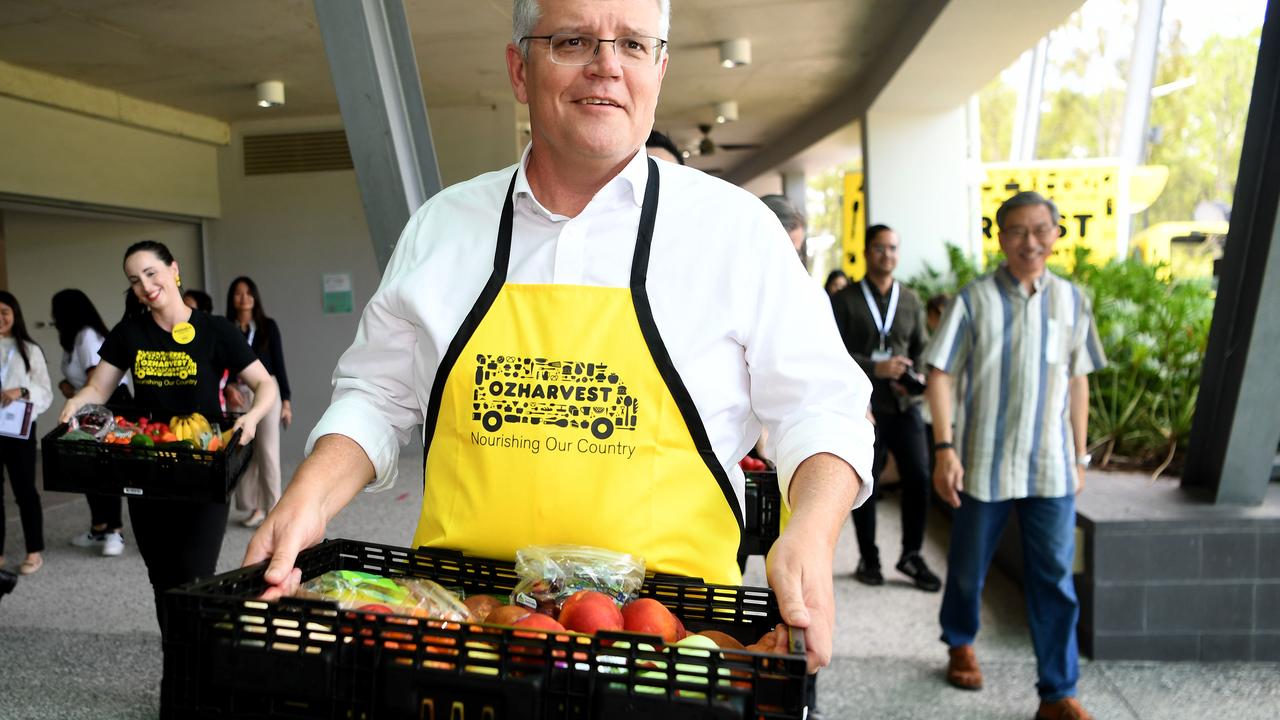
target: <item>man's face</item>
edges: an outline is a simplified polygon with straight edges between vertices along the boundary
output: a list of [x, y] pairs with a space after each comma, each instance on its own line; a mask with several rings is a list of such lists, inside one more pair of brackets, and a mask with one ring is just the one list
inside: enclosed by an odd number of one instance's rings
[[1010, 270], [1019, 278], [1038, 277], [1044, 270], [1046, 262], [1060, 233], [1060, 227], [1054, 223], [1048, 207], [1044, 205], [1016, 207], [1008, 212], [998, 235], [1000, 245], [1006, 257]]
[[[645, 142], [652, 127], [661, 83], [668, 59], [663, 52], [657, 64], [635, 67], [623, 67], [612, 44], [601, 44], [594, 60], [586, 66], [568, 66], [551, 63], [548, 40], [529, 40], [527, 61], [514, 43], [507, 48], [507, 62], [515, 98], [529, 105], [535, 147], [544, 147], [555, 155], [593, 161], [624, 161]], [[606, 39], [627, 35], [659, 36], [660, 11], [656, 0], [541, 0], [541, 16], [531, 35], [573, 32]]]
[[891, 275], [896, 269], [898, 262], [899, 239], [895, 231], [889, 230], [882, 230], [873, 237], [869, 239], [866, 254], [869, 271], [879, 275]]

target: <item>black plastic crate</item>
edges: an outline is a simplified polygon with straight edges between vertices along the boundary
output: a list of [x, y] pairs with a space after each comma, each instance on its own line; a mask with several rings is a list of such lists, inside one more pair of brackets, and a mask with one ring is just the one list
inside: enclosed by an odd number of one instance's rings
[[[792, 630], [788, 656], [739, 651], [713, 652], [661, 646], [658, 639], [626, 633], [560, 634], [340, 610], [333, 602], [289, 598], [270, 603], [254, 600], [264, 589], [265, 563], [231, 572], [168, 592], [164, 646], [165, 680], [161, 695], [161, 718], [298, 718], [347, 719], [420, 718], [502, 720], [685, 720], [704, 719], [799, 720], [805, 716], [805, 655], [802, 631]], [[303, 552], [296, 562], [306, 580], [332, 570], [357, 570], [384, 575], [425, 577], [465, 593], [509, 594], [518, 580], [511, 563], [470, 557], [454, 551], [422, 548], [414, 550], [347, 540], [330, 540]], [[640, 592], [672, 609], [691, 631], [718, 629], [750, 645], [781, 620], [769, 589], [708, 585], [693, 579], [651, 575]]]
[[740, 555], [766, 555], [772, 545], [779, 537], [782, 506], [776, 471], [746, 472], [745, 494], [744, 535]]
[[[97, 442], [65, 442], [58, 439], [69, 430], [64, 422], [42, 438], [41, 447], [45, 490], [52, 491], [224, 503], [253, 456], [253, 444], [239, 445], [240, 431], [234, 433], [225, 447], [217, 451], [210, 451], [172, 446], [159, 447], [109, 444]], [[114, 414], [134, 419], [149, 414], [132, 409], [112, 406]], [[232, 427], [238, 415], [223, 415], [208, 419], [224, 428]]]

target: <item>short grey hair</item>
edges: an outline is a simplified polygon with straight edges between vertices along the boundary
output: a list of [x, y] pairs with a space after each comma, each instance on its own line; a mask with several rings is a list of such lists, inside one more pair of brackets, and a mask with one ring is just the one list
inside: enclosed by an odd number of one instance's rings
[[785, 230], [789, 233], [796, 229], [807, 227], [807, 221], [803, 213], [797, 209], [791, 201], [783, 195], [773, 194], [760, 197], [764, 203], [778, 218]]
[[1003, 228], [1007, 214], [1017, 208], [1033, 206], [1044, 206], [1050, 211], [1052, 221], [1056, 225], [1060, 224], [1061, 216], [1058, 209], [1054, 203], [1037, 192], [1031, 191], [1022, 191], [1009, 198], [1001, 205], [996, 214], [996, 223], [999, 228]]
[[[521, 42], [521, 38], [531, 35], [541, 15], [539, 0], [513, 0], [513, 29], [512, 42], [519, 47], [522, 55], [527, 58], [528, 54], [526, 45]], [[660, 14], [660, 23], [657, 35], [662, 39], [667, 39], [670, 27], [670, 0], [654, 0], [659, 4]]]

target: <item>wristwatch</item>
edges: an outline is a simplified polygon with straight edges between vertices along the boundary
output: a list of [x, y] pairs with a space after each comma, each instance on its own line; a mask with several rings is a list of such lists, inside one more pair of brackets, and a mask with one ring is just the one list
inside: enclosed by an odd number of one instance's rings
[[29, 399], [30, 396], [28, 388], [22, 387], [20, 390], [20, 397], [23, 399]]
[[1089, 468], [1092, 460], [1092, 453], [1085, 453], [1077, 456], [1076, 464], [1084, 468]]

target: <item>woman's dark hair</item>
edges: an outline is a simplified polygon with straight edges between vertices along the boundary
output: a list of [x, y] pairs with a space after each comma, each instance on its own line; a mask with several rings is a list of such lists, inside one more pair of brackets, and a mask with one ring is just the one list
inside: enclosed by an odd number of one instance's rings
[[824, 284], [824, 288], [830, 288], [831, 284], [836, 280], [842, 278], [849, 282], [848, 276], [841, 269], [837, 269], [831, 271], [828, 275]]
[[132, 288], [128, 288], [124, 294], [124, 310], [121, 320], [123, 321], [135, 316], [144, 314], [148, 312], [147, 308], [137, 297]]
[[193, 289], [187, 290], [182, 294], [184, 298], [192, 298], [196, 303], [197, 309], [209, 314], [213, 313], [213, 302], [211, 296], [207, 293], [200, 290]]
[[67, 353], [73, 350], [76, 336], [86, 327], [94, 329], [100, 336], [105, 337], [108, 331], [100, 315], [89, 298], [80, 289], [64, 289], [53, 295], [51, 312], [58, 334], [59, 344]]
[[29, 343], [38, 346], [28, 332], [20, 306], [15, 296], [8, 291], [0, 290], [0, 303], [7, 305], [12, 309], [14, 316], [12, 334], [18, 351], [28, 372], [30, 371], [30, 361], [26, 345]]
[[243, 283], [254, 300], [252, 311], [252, 319], [260, 332], [256, 334], [254, 344], [257, 351], [266, 341], [265, 325], [268, 320], [257, 285], [252, 279], [246, 276], [241, 276], [234, 279], [230, 284], [228, 288], [226, 307], [226, 317], [234, 323], [237, 319], [234, 298], [237, 285]]
[[665, 134], [655, 130], [652, 130], [646, 142], [646, 147], [663, 149], [670, 153], [680, 165], [685, 165], [685, 160], [682, 152], [670, 138]]
[[933, 295], [928, 299], [926, 305], [926, 310], [936, 312], [940, 315], [944, 314], [948, 305], [951, 300], [950, 296], [944, 293]]
[[138, 252], [147, 251], [151, 252], [157, 256], [161, 261], [167, 265], [173, 264], [175, 260], [172, 254], [165, 244], [156, 241], [148, 240], [144, 240], [135, 243], [128, 247], [124, 255], [124, 261]]

